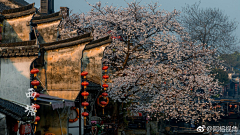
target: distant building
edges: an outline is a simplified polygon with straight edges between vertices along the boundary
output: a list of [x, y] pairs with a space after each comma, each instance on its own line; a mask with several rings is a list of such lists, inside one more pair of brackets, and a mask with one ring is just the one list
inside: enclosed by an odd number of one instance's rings
[[230, 79], [229, 77], [230, 81], [227, 85], [224, 86], [224, 91], [223, 93], [224, 97], [236, 98], [240, 97], [240, 93], [239, 82], [240, 75], [234, 74], [232, 76], [232, 73], [229, 73]]

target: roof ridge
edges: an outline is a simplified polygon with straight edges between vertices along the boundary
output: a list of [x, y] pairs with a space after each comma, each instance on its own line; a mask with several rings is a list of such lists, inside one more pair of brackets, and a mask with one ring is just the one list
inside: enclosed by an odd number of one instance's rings
[[35, 3], [31, 3], [33, 4], [29, 4], [29, 5], [17, 8], [5, 10], [2, 11], [2, 14], [8, 14], [20, 12], [28, 10], [34, 8]]
[[25, 6], [30, 4], [24, 0], [9, 0], [9, 1], [21, 6]]
[[0, 47], [11, 47], [22, 46], [26, 46], [35, 45], [36, 41], [37, 40], [33, 40], [29, 41], [24, 41], [20, 42], [8, 43], [0, 43]]
[[85, 50], [86, 50], [100, 46], [105, 44], [113, 42], [112, 41], [112, 40], [109, 35], [108, 36], [95, 40], [87, 44], [86, 45], [84, 49]]
[[33, 17], [32, 20], [37, 20], [46, 19], [58, 16], [60, 16], [60, 11], [58, 12], [47, 15], [39, 14], [41, 15], [37, 17]]
[[40, 44], [41, 47], [55, 45], [62, 43], [70, 42], [76, 40], [83, 39], [81, 38], [91, 37], [91, 33], [87, 33], [85, 34], [71, 38], [66, 39], [58, 41], [47, 43]]
[[95, 40], [94, 40], [88, 44], [87, 45], [95, 44], [96, 43], [110, 39], [110, 38], [109, 34], [108, 36], [106, 36], [102, 38]]

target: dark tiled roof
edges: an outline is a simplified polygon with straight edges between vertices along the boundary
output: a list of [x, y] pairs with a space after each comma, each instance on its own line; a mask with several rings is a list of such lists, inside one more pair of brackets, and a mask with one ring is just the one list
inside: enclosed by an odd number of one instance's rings
[[32, 22], [32, 23], [37, 24], [50, 22], [58, 20], [61, 20], [62, 18], [62, 14], [61, 16], [60, 12], [55, 12], [57, 13], [49, 14], [50, 15], [39, 14], [39, 13], [33, 17]]
[[0, 44], [0, 48], [3, 47], [11, 47], [24, 46], [30, 46], [35, 44], [36, 42], [36, 40], [31, 40], [33, 41], [26, 41], [20, 42], [8, 43], [4, 43]]
[[84, 50], [86, 50], [100, 46], [105, 44], [110, 43], [112, 42], [112, 38], [111, 40], [110, 36], [106, 36], [106, 37], [99, 39], [93, 41], [86, 45]]
[[18, 8], [10, 9], [2, 11], [2, 13], [5, 17], [6, 18], [8, 19], [22, 16], [28, 15], [36, 12], [36, 8], [34, 8], [34, 3], [32, 4]]
[[[73, 107], [71, 106], [75, 106], [74, 102], [70, 100], [67, 100], [62, 98], [51, 96], [44, 94], [40, 94], [40, 95], [37, 99], [37, 103], [40, 104], [42, 104], [42, 102], [46, 102], [43, 104], [49, 103], [47, 104], [51, 105], [53, 110], [57, 109], [58, 108], [63, 108], [68, 106]], [[32, 98], [31, 98], [32, 100], [34, 99]]]
[[54, 42], [42, 44], [40, 44], [40, 47], [45, 49], [46, 50], [50, 50], [58, 48], [66, 47], [75, 45], [80, 43], [89, 42], [94, 39], [93, 38], [92, 36], [91, 38], [91, 33], [86, 33], [88, 34], [81, 35], [76, 37], [70, 38], [67, 39]]
[[23, 6], [29, 5], [29, 3], [24, 0], [8, 0], [18, 5]]
[[[26, 108], [25, 110], [26, 105], [21, 105], [18, 103], [4, 99], [0, 98], [0, 112], [4, 114], [8, 115], [14, 118], [15, 119], [20, 121], [27, 117], [28, 112], [25, 112]], [[25, 121], [27, 119], [23, 120]], [[30, 119], [32, 119], [31, 117]]]
[[0, 12], [3, 12], [1, 11], [5, 10], [12, 9], [4, 4], [5, 3], [0, 2]]
[[0, 44], [0, 58], [3, 57], [10, 57], [27, 56], [37, 56], [38, 54], [38, 49], [39, 49], [37, 45], [35, 45], [36, 41], [32, 40], [34, 41], [26, 41], [22, 42], [10, 43]]

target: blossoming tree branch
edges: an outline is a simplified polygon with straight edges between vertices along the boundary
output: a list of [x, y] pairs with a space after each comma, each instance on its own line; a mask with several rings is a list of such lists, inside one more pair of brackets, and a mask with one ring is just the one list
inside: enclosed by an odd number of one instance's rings
[[88, 13], [76, 14], [66, 18], [62, 23], [62, 33], [68, 34], [75, 30], [80, 34], [87, 32], [92, 31], [95, 39], [98, 39], [107, 35], [111, 35], [112, 39], [112, 44], [105, 49], [103, 63], [109, 64], [112, 71], [110, 87], [108, 91], [110, 99], [118, 102], [131, 103], [128, 107], [131, 111], [137, 111], [148, 112], [153, 115], [164, 114], [164, 119], [172, 119], [170, 118], [182, 119], [186, 121], [202, 119], [203, 120], [216, 120], [220, 118], [221, 112], [215, 110], [212, 104], [212, 96], [218, 94], [220, 89], [217, 82], [211, 77], [210, 72], [212, 65], [215, 61], [213, 56], [216, 50], [211, 50], [204, 45], [191, 42], [189, 35], [175, 18], [181, 13], [175, 10], [171, 12], [159, 9], [158, 3], [141, 6], [138, 2], [126, 3], [129, 5], [126, 8], [110, 6], [102, 7], [100, 1], [94, 5], [88, 4], [92, 6], [92, 10]]

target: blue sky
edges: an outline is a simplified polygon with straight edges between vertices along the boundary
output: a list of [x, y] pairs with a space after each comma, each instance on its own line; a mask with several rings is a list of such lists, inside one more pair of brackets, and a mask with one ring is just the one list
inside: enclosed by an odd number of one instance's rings
[[[206, 7], [217, 8], [221, 9], [226, 15], [230, 16], [230, 19], [234, 19], [238, 22], [240, 23], [240, 4], [240, 0], [201, 0], [201, 4], [200, 6], [204, 8]], [[59, 11], [60, 7], [69, 7], [70, 10], [74, 13], [88, 12], [91, 8], [85, 1], [85, 0], [55, 0], [54, 3], [54, 8], [56, 12]], [[189, 4], [191, 5], [200, 0], [141, 0], [141, 4], [144, 5], [146, 4], [144, 3], [155, 2], [153, 3], [158, 2], [161, 6], [160, 8], [171, 12], [174, 8], [178, 10], [182, 10], [180, 9], [186, 5], [184, 4]], [[127, 5], [125, 1], [123, 0], [101, 0], [103, 6], [106, 2], [108, 6], [109, 5], [113, 4], [115, 6], [121, 6], [126, 7]], [[36, 2], [35, 3], [36, 7], [39, 8], [40, 6], [40, 0], [25, 0], [30, 3]], [[240, 39], [240, 25], [239, 23], [236, 33], [236, 34]], [[99, 1], [100, 0], [87, 0], [89, 3], [93, 4]], [[126, 0], [127, 2], [131, 2], [133, 0]]]

